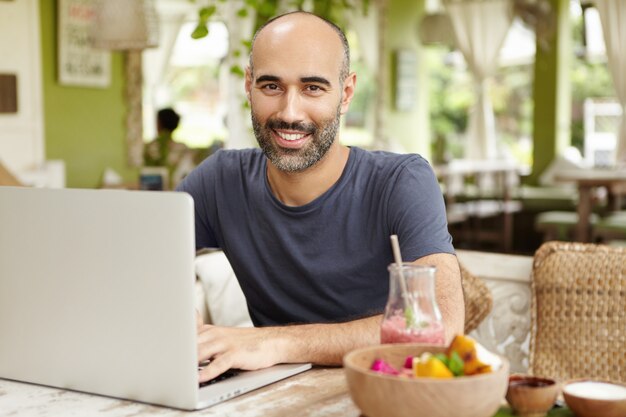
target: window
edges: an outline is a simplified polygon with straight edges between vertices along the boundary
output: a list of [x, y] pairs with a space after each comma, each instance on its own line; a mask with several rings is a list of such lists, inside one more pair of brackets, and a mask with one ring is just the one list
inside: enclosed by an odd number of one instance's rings
[[192, 148], [202, 148], [209, 147], [217, 141], [224, 141], [227, 134], [225, 123], [227, 107], [225, 80], [227, 70], [223, 64], [228, 48], [228, 30], [222, 22], [211, 22], [208, 36], [197, 40], [190, 37], [197, 22], [187, 22], [181, 26], [171, 50], [171, 54], [163, 63], [163, 75], [146, 97], [152, 97], [152, 104], [144, 107], [144, 137], [146, 141], [154, 139], [156, 132], [153, 113], [164, 107], [173, 107], [181, 116], [180, 125], [174, 133], [174, 139]]

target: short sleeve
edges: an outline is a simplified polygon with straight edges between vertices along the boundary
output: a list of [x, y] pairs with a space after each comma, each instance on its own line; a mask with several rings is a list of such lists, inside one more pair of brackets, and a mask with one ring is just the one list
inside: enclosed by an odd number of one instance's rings
[[406, 161], [400, 168], [397, 176], [389, 194], [387, 211], [390, 230], [398, 235], [401, 246], [403, 260], [411, 262], [424, 256], [437, 253], [448, 253], [455, 254], [448, 228], [444, 200], [438, 183], [432, 169], [426, 160], [417, 155]]
[[211, 171], [215, 169], [215, 158], [210, 157], [206, 160], [187, 176], [177, 187], [176, 191], [188, 193], [194, 199], [195, 215], [195, 229], [196, 249], [215, 248], [219, 247], [215, 234], [211, 225], [211, 215], [215, 211], [211, 204], [215, 194], [214, 180]]

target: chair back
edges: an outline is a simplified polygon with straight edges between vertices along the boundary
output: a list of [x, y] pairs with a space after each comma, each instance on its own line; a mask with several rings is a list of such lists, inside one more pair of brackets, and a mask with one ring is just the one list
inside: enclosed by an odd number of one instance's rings
[[539, 248], [534, 257], [532, 277], [530, 363], [529, 373], [539, 376], [551, 377], [562, 381], [575, 378], [593, 378], [626, 383], [626, 355], [624, 351], [626, 344], [626, 249], [592, 244], [557, 242], [547, 242]]
[[493, 297], [487, 285], [479, 278], [469, 272], [463, 265], [459, 263], [461, 274], [463, 292], [465, 304], [465, 317], [464, 332], [467, 334], [476, 328], [485, 319], [492, 309], [493, 305]]

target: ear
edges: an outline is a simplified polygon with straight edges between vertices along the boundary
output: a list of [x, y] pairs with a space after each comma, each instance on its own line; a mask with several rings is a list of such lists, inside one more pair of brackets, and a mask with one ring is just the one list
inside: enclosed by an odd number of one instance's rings
[[249, 102], [250, 100], [250, 96], [252, 85], [252, 76], [251, 71], [249, 66], [247, 66], [245, 70], [245, 92]]
[[356, 73], [352, 71], [344, 81], [342, 93], [342, 99], [340, 109], [340, 115], [347, 113], [350, 104], [353, 98], [355, 90], [356, 84]]

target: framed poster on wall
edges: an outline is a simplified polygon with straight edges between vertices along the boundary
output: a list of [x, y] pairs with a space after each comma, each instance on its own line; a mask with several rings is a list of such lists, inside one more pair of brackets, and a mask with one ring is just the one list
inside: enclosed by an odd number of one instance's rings
[[394, 88], [395, 108], [400, 111], [412, 111], [417, 100], [417, 57], [415, 51], [405, 49], [395, 51], [394, 57], [395, 61]]
[[58, 80], [61, 85], [105, 88], [109, 86], [111, 81], [111, 52], [103, 50], [96, 49], [91, 46], [91, 32], [95, 16], [97, 0], [58, 0]]

